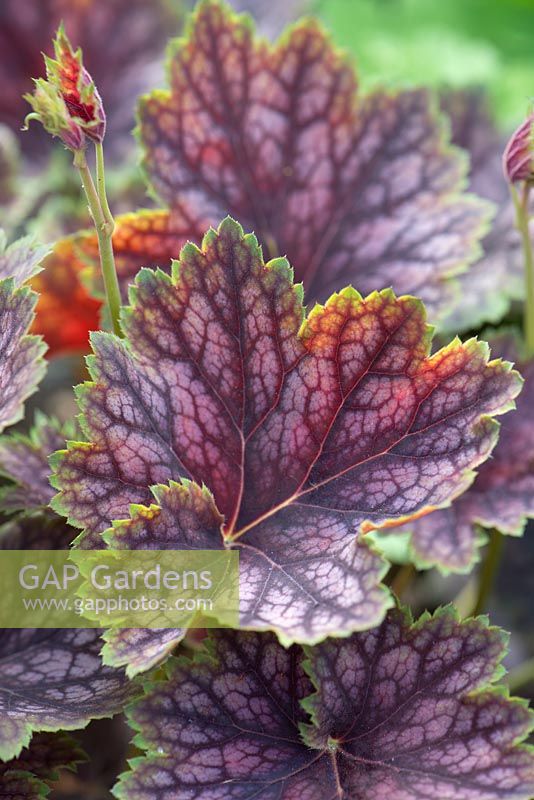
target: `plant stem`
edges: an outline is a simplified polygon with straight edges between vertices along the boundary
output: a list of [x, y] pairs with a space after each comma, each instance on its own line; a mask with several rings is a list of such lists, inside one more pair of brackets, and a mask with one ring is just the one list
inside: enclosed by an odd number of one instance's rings
[[[116, 271], [112, 243], [112, 237], [114, 226], [114, 222], [105, 199], [105, 204], [109, 218], [106, 216], [106, 212], [102, 206], [101, 198], [95, 187], [91, 173], [87, 164], [84, 151], [77, 151], [75, 154], [74, 163], [80, 174], [83, 187], [94, 223], [98, 239], [101, 267], [108, 304], [114, 332], [121, 337], [120, 318], [121, 296]], [[101, 194], [105, 198], [105, 187], [101, 187]], [[103, 174], [101, 169], [100, 176], [103, 181]]]
[[494, 580], [497, 573], [503, 546], [504, 537], [498, 530], [494, 529], [491, 533], [484, 561], [481, 568], [478, 587], [477, 599], [473, 611], [473, 616], [483, 613], [486, 607], [487, 601], [491, 592]]
[[96, 155], [96, 165], [97, 189], [101, 207], [106, 221], [112, 225], [114, 230], [115, 224], [114, 219], [109, 207], [105, 186], [105, 172], [103, 146], [101, 142], [97, 142], [95, 145]]
[[514, 186], [511, 184], [511, 192], [516, 214], [516, 224], [521, 236], [522, 246], [524, 259], [525, 283], [524, 328], [524, 335], [527, 359], [534, 356], [534, 261], [529, 226], [529, 203], [530, 185], [526, 181], [520, 197]]
[[511, 693], [526, 685], [534, 682], [534, 658], [532, 658], [527, 660], [511, 671], [508, 676], [508, 685]]

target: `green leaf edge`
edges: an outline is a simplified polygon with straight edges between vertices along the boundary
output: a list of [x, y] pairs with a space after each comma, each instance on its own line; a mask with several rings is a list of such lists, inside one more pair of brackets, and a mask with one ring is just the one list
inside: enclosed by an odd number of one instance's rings
[[[47, 364], [44, 356], [49, 348], [41, 335], [26, 333], [20, 337], [19, 345], [30, 347], [33, 351], [34, 365], [33, 378], [20, 398], [19, 407], [5, 423], [0, 426], [0, 432], [22, 420], [24, 416], [24, 406], [29, 397], [35, 393], [47, 370]], [[4, 293], [14, 299], [21, 298], [29, 298], [29, 307], [32, 323], [35, 318], [35, 307], [39, 296], [27, 285], [17, 286], [14, 277], [0, 279], [0, 294]]]

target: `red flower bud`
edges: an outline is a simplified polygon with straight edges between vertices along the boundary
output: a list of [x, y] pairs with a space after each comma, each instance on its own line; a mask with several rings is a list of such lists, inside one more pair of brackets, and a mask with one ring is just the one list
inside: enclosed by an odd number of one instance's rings
[[86, 136], [97, 142], [102, 142], [105, 132], [106, 120], [102, 102], [94, 83], [82, 62], [81, 50], [74, 51], [61, 24], [54, 42], [55, 59], [45, 56], [47, 79], [36, 79], [34, 95], [24, 95], [34, 110], [26, 119], [38, 119], [49, 133], [60, 138], [70, 150], [79, 150], [85, 147]]
[[101, 98], [91, 77], [83, 65], [81, 49], [74, 51], [62, 25], [58, 30], [54, 44], [56, 60], [45, 57], [48, 80], [56, 86], [66, 104], [70, 115], [87, 135], [92, 139], [99, 142], [103, 141], [106, 125], [106, 118]]

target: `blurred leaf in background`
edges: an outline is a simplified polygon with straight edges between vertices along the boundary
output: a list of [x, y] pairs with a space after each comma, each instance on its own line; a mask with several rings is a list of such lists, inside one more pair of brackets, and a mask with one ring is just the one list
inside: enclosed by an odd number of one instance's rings
[[353, 53], [356, 57], [364, 88], [380, 84], [394, 87], [409, 84], [458, 87], [485, 86], [488, 90], [500, 124], [506, 129], [518, 123], [527, 109], [534, 94], [534, 0], [316, 0], [315, 9], [331, 31], [336, 42]]

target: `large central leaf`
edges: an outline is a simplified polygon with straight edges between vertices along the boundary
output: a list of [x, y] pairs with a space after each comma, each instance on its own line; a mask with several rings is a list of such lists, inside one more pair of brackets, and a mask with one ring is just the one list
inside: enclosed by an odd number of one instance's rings
[[211, 639], [209, 652], [170, 663], [167, 679], [149, 687], [148, 694], [131, 709], [131, 723], [139, 733], [135, 742], [148, 751], [145, 757], [132, 761], [132, 771], [124, 775], [114, 793], [123, 800], [389, 800], [487, 800], [528, 800], [534, 788], [534, 759], [532, 751], [516, 743], [528, 734], [532, 719], [524, 704], [488, 687], [501, 673], [498, 666], [504, 647], [504, 636], [481, 619], [459, 623], [449, 608], [413, 624], [399, 611], [390, 612], [384, 623], [373, 631], [357, 634], [345, 640], [332, 640], [303, 652], [297, 645], [285, 651], [271, 635], [219, 632]]
[[[93, 380], [78, 391], [88, 443], [73, 443], [55, 458], [56, 509], [86, 531], [84, 546], [101, 546], [100, 531], [129, 514], [130, 504], [157, 502], [149, 514], [134, 507], [133, 518], [106, 536], [116, 547], [239, 548], [243, 626], [276, 629], [285, 641], [311, 641], [375, 624], [382, 616], [387, 598], [378, 585], [384, 566], [356, 535], [362, 525], [377, 527], [392, 519], [399, 520], [443, 504], [470, 483], [472, 467], [485, 458], [495, 442], [497, 424], [487, 416], [509, 409], [521, 381], [504, 361], [487, 362], [487, 346], [472, 340], [464, 344], [457, 341], [429, 357], [430, 335], [421, 304], [411, 297], [396, 298], [389, 289], [363, 299], [348, 287], [304, 318], [301, 287], [293, 285], [291, 270], [283, 258], [264, 265], [257, 241], [228, 218], [217, 231], [207, 232], [202, 249], [186, 244], [172, 274], [142, 270], [132, 293], [132, 306], [124, 315], [125, 342], [109, 334], [95, 334], [89, 365]], [[193, 484], [152, 487], [184, 476], [208, 487], [212, 494]]]

